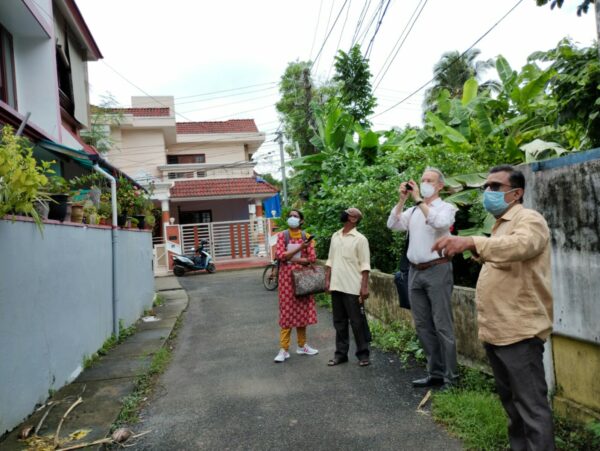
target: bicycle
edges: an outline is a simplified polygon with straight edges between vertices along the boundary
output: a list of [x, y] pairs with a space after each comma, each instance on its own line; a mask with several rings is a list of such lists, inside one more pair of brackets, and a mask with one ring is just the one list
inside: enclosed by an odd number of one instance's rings
[[270, 291], [274, 291], [278, 286], [279, 260], [273, 260], [264, 270], [262, 278], [264, 287]]

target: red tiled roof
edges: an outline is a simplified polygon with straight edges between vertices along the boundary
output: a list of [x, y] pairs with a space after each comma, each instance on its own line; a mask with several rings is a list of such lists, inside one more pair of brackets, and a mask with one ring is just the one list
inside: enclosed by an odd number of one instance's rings
[[211, 122], [180, 122], [176, 123], [176, 129], [178, 134], [197, 134], [220, 133], [238, 133], [259, 132], [253, 119], [234, 119], [234, 120]]
[[255, 178], [232, 178], [230, 179], [218, 179], [198, 180], [176, 181], [174, 185], [170, 190], [171, 198], [208, 197], [210, 197], [245, 194], [275, 194], [279, 191], [267, 182], [257, 182]]
[[135, 117], [166, 117], [170, 116], [170, 109], [167, 107], [161, 108], [157, 107], [145, 108], [139, 108], [110, 108], [111, 112], [126, 114], [131, 114]]

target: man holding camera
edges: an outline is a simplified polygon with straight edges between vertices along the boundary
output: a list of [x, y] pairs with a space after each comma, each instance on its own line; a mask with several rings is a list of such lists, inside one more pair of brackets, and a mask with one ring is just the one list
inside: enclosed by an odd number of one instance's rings
[[[453, 270], [451, 260], [447, 257], [441, 257], [430, 249], [439, 238], [450, 235], [450, 228], [454, 223], [456, 209], [453, 205], [441, 200], [439, 193], [445, 184], [443, 174], [437, 168], [427, 168], [422, 175], [420, 187], [412, 180], [401, 184], [399, 190], [399, 201], [390, 214], [387, 225], [391, 230], [407, 231], [410, 237], [407, 257], [410, 262], [409, 279], [409, 297], [416, 330], [427, 359], [427, 376], [413, 381], [413, 387], [442, 386], [442, 390], [452, 387], [457, 378], [457, 361], [451, 305], [451, 297], [453, 286]], [[414, 206], [404, 210], [405, 203], [410, 196], [414, 202]]]
[[484, 186], [483, 207], [496, 218], [491, 237], [443, 237], [431, 248], [442, 256], [450, 256], [469, 250], [483, 263], [476, 289], [479, 335], [484, 344], [495, 378], [497, 391], [509, 419], [508, 428], [511, 450], [554, 450], [552, 413], [548, 401], [543, 361], [544, 343], [552, 331], [553, 319], [553, 307], [551, 279], [550, 233], [545, 219], [537, 212], [522, 206], [525, 184], [524, 175], [509, 164], [491, 168]]

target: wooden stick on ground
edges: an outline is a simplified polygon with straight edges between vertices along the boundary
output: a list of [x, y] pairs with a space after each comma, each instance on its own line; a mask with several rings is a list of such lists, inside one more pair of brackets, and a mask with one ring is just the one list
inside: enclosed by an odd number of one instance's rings
[[86, 447], [98, 445], [103, 444], [110, 444], [114, 441], [110, 438], [103, 438], [105, 439], [100, 439], [92, 442], [82, 443], [70, 446], [63, 448], [59, 448], [55, 451], [66, 451], [84, 448]]
[[58, 403], [55, 402], [51, 402], [48, 404], [48, 408], [38, 423], [34, 431], [34, 435], [38, 435], [38, 433], [42, 426], [45, 420], [54, 406]]
[[62, 417], [58, 425], [55, 435], [54, 439], [54, 443], [55, 447], [57, 447], [59, 442], [60, 428], [61, 430], [62, 425], [66, 418], [69, 414], [75, 407], [83, 402], [82, 398], [80, 396], [69, 408]]
[[[57, 449], [56, 451], [69, 451], [102, 444], [112, 444], [116, 442], [111, 438], [103, 438], [105, 439], [100, 439], [92, 442], [82, 443], [62, 448]], [[150, 430], [143, 432], [132, 436], [131, 439], [138, 438], [153, 431]], [[126, 445], [119, 445], [123, 447], [129, 447]]]
[[151, 430], [149, 430], [132, 436], [131, 439], [133, 439], [141, 437], [153, 431]]
[[417, 411], [421, 411], [422, 413], [422, 409], [431, 397], [431, 390], [428, 390], [426, 394], [423, 398], [419, 404], [417, 408]]

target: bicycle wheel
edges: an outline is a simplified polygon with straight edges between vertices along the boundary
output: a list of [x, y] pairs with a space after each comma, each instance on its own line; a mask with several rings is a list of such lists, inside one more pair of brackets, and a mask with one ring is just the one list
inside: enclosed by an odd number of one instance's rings
[[275, 290], [278, 286], [278, 267], [274, 264], [269, 264], [265, 269], [263, 273], [263, 284], [266, 289], [270, 291]]

